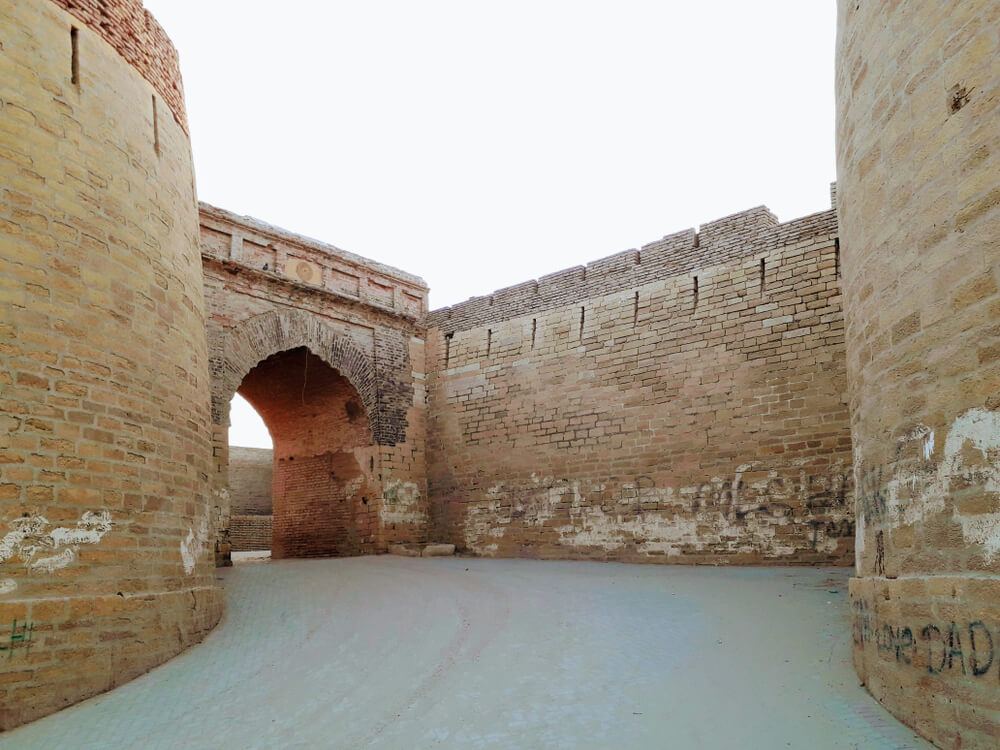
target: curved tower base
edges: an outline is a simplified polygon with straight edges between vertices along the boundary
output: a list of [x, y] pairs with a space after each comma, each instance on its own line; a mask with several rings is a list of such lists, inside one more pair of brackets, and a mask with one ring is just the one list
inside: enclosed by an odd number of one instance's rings
[[129, 680], [200, 639], [220, 618], [222, 604], [208, 545], [213, 536], [209, 515], [210, 409], [196, 197], [176, 56], [162, 31], [135, 0], [63, 3], [44, 0], [0, 0], [0, 459], [0, 729], [7, 729]]
[[857, 577], [851, 585], [855, 666], [869, 690], [895, 715], [944, 748], [995, 748], [1000, 732], [1000, 186], [1000, 6], [996, 2], [874, 3], [840, 0], [837, 69], [839, 207], [857, 503]]

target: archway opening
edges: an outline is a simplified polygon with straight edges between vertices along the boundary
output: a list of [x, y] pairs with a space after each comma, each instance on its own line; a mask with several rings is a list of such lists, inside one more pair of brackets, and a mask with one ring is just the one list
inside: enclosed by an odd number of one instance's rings
[[270, 552], [272, 539], [273, 441], [265, 423], [249, 402], [236, 392], [230, 402], [228, 439], [228, 475], [231, 507], [229, 523], [229, 539], [234, 560], [250, 561], [260, 559]]
[[374, 552], [377, 524], [375, 499], [380, 495], [376, 472], [377, 452], [366, 411], [357, 390], [344, 376], [304, 347], [298, 347], [270, 356], [249, 371], [237, 391], [262, 418], [273, 440], [272, 479], [272, 501], [273, 515], [271, 549], [273, 558], [359, 555]]

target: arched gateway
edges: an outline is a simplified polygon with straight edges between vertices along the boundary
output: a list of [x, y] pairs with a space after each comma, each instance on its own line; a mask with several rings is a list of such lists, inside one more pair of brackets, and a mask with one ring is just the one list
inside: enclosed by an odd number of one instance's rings
[[201, 228], [211, 380], [217, 561], [224, 564], [229, 558], [230, 493], [228, 449], [229, 402], [238, 391], [260, 412], [274, 439], [274, 527], [272, 547], [275, 557], [359, 554], [385, 550], [390, 542], [424, 542], [427, 520], [424, 469], [424, 344], [416, 322], [426, 307], [426, 287], [419, 278], [246, 218], [201, 204]]

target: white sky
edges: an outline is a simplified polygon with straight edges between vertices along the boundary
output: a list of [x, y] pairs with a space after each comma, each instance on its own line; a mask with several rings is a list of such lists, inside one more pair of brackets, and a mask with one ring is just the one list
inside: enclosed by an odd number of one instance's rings
[[[408, 0], [312, 0], [144, 0], [180, 51], [200, 198], [417, 274], [429, 283], [432, 309], [650, 242], [666, 235], [764, 202], [784, 221], [828, 207], [834, 164], [833, 59], [835, 4], [832, 0], [724, 0], [683, 3], [666, 0], [504, 0]], [[242, 431], [233, 415], [233, 440]]]

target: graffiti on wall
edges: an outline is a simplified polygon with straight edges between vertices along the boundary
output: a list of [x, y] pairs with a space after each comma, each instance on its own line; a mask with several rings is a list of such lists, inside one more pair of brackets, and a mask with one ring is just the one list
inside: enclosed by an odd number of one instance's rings
[[999, 666], [994, 671], [1000, 677], [1000, 623], [990, 624], [978, 620], [965, 622], [947, 621], [907, 625], [896, 625], [880, 621], [875, 615], [870, 603], [863, 599], [853, 601], [853, 616], [852, 639], [855, 646], [873, 645], [881, 658], [934, 675], [980, 678], [986, 676], [994, 666]]
[[13, 619], [10, 631], [0, 642], [0, 652], [6, 651], [8, 660], [12, 658], [16, 650], [22, 650], [25, 657], [29, 656], [32, 643], [32, 637], [34, 629], [34, 623], [22, 622], [19, 624], [17, 619]]
[[[86, 511], [74, 527], [51, 527], [50, 521], [39, 515], [21, 517], [9, 522], [10, 531], [0, 541], [0, 564], [17, 556], [30, 573], [52, 573], [58, 569], [66, 567], [74, 561], [82, 545], [97, 544], [111, 529], [113, 523], [109, 511], [94, 512]], [[11, 593], [18, 587], [13, 578], [1, 578], [0, 583], [0, 595]]]

